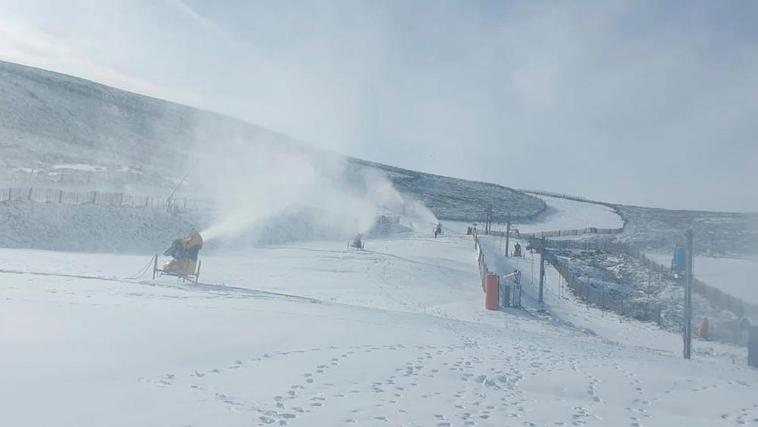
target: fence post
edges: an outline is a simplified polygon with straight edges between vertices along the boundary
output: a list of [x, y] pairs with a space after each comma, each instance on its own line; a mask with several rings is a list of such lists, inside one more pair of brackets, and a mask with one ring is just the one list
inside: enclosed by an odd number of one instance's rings
[[33, 187], [30, 187], [28, 192], [27, 199], [27, 200], [31, 201], [32, 199], [32, 197]]
[[62, 203], [63, 194], [63, 190], [59, 190], [58, 198], [58, 202], [59, 204]]
[[545, 247], [543, 242], [542, 250], [541, 248], [540, 255], [539, 287], [539, 291], [538, 302], [540, 303], [544, 303], [544, 287], [545, 265], [545, 261], [544, 257]]
[[119, 193], [119, 202], [118, 204], [120, 208], [123, 204], [124, 195], [123, 192], [121, 193]]
[[97, 194], [97, 192], [96, 191], [92, 191], [92, 198], [91, 202], [94, 206], [96, 204]]

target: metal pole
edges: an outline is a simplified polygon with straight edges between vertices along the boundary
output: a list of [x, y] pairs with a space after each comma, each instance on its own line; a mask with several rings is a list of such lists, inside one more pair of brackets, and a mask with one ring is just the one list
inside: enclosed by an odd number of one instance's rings
[[691, 359], [692, 318], [692, 300], [691, 295], [692, 291], [693, 269], [693, 233], [691, 229], [686, 231], [686, 270], [684, 312], [683, 343], [684, 344], [683, 353], [684, 359]]
[[507, 220], [506, 238], [505, 249], [505, 257], [509, 257], [509, 238], [510, 234], [511, 224], [510, 214], [509, 213]]
[[541, 304], [544, 300], [543, 294], [544, 290], [544, 278], [545, 274], [544, 253], [544, 246], [540, 252], [540, 265], [539, 288], [539, 295], [538, 300]]
[[485, 235], [489, 235], [491, 230], [492, 216], [492, 209], [491, 205], [488, 205], [486, 216], [487, 217], [485, 231]]

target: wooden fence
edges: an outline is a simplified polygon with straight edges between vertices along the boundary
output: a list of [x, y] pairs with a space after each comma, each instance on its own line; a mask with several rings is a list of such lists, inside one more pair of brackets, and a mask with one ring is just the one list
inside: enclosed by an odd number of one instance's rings
[[130, 195], [125, 193], [90, 191], [69, 191], [31, 187], [8, 187], [0, 190], [0, 201], [16, 201], [25, 200], [43, 203], [53, 203], [75, 205], [89, 205], [157, 209], [161, 209], [171, 211], [197, 209], [205, 205], [198, 200], [184, 197], [178, 198]]

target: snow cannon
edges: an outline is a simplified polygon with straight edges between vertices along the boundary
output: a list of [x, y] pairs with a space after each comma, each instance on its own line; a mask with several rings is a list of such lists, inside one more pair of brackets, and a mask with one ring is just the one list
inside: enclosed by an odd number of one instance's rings
[[178, 277], [184, 280], [197, 283], [199, 278], [201, 263], [198, 259], [199, 252], [203, 245], [203, 239], [198, 231], [194, 230], [191, 233], [184, 237], [174, 240], [170, 247], [164, 251], [163, 255], [172, 258], [159, 269], [158, 264], [158, 257], [157, 253], [154, 258], [153, 269], [153, 280], [157, 276], [161, 276], [165, 275]]
[[348, 243], [348, 248], [358, 249], [360, 250], [364, 249], [365, 245], [365, 244], [363, 240], [363, 235], [359, 233], [350, 241]]
[[513, 257], [521, 257], [523, 256], [520, 243], [516, 242], [515, 247], [514, 245]]

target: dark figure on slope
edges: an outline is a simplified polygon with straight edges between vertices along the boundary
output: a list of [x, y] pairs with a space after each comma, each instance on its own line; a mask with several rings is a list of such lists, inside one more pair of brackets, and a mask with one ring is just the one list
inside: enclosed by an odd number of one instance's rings
[[438, 223], [435, 228], [434, 231], [434, 235], [435, 239], [440, 235], [442, 234], [442, 227], [441, 223]]
[[517, 241], [514, 247], [513, 256], [514, 257], [522, 257], [522, 253], [521, 246]]

